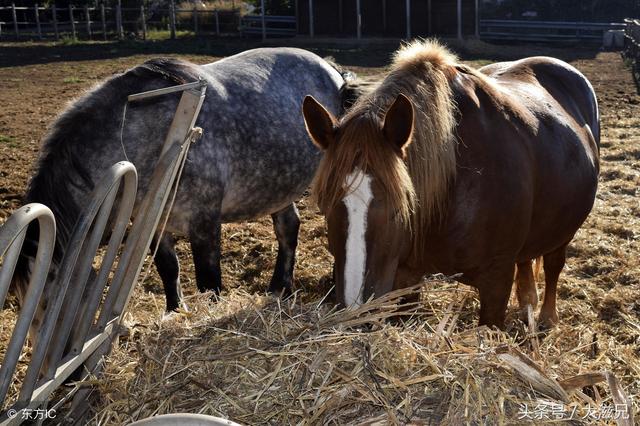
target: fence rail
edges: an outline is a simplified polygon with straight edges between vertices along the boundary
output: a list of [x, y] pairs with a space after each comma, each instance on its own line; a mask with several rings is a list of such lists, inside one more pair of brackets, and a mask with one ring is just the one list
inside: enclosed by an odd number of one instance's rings
[[79, 38], [95, 39], [124, 38], [126, 34], [134, 34], [146, 40], [150, 30], [169, 30], [173, 39], [178, 31], [190, 31], [196, 34], [238, 34], [241, 26], [240, 17], [240, 10], [193, 9], [176, 8], [174, 2], [167, 8], [124, 7], [119, 3], [114, 7], [94, 7], [69, 5], [63, 9], [54, 5], [46, 7], [37, 4], [32, 7], [16, 6], [15, 5], [0, 7], [0, 39], [53, 38], [57, 40], [64, 36]]
[[602, 23], [580, 22], [540, 21], [508, 20], [485, 20], [479, 20], [479, 33], [481, 38], [489, 40], [541, 41], [564, 41], [575, 40], [594, 41], [601, 42], [603, 38], [604, 33], [611, 30], [622, 30], [626, 27], [624, 23]]
[[258, 15], [245, 15], [241, 20], [240, 32], [244, 35], [261, 35], [265, 39], [267, 35], [278, 36], [287, 36], [292, 37], [296, 35], [297, 31], [297, 27], [296, 18], [293, 16], [276, 16], [272, 15], [268, 16]]
[[640, 91], [640, 19], [625, 19], [625, 26], [624, 54], [627, 59], [631, 61], [632, 65], [633, 74], [639, 93]]
[[297, 24], [295, 16], [247, 15], [241, 17], [240, 10], [217, 10], [176, 8], [175, 3], [171, 2], [169, 8], [122, 7], [119, 1], [115, 7], [105, 7], [103, 3], [100, 7], [79, 7], [72, 5], [62, 9], [55, 5], [44, 7], [37, 4], [32, 7], [14, 6], [0, 7], [0, 14], [5, 20], [0, 19], [0, 39], [51, 38], [58, 40], [63, 37], [95, 39], [124, 38], [126, 34], [134, 33], [143, 39], [147, 38], [149, 31], [156, 29], [168, 30], [174, 39], [178, 30], [190, 31], [197, 35], [204, 34], [214, 34], [218, 36], [225, 34], [260, 35], [264, 38], [268, 36], [296, 36]]

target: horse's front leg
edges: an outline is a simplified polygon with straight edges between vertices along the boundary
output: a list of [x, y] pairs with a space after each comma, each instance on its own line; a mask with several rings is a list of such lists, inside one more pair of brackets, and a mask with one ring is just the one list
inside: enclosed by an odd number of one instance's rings
[[220, 260], [221, 256], [220, 250], [221, 246], [221, 223], [219, 215], [206, 218], [199, 218], [196, 222], [191, 224], [189, 235], [196, 275], [196, 283], [198, 288], [201, 292], [212, 291], [219, 293], [222, 287]]
[[[178, 259], [175, 250], [175, 240], [172, 235], [165, 233], [160, 240], [154, 259], [155, 265], [163, 283], [166, 300], [166, 308], [167, 312], [175, 311], [179, 308], [182, 301], [182, 294], [179, 279], [179, 275], [180, 269]], [[155, 247], [157, 239], [152, 242], [152, 247]]]
[[274, 272], [269, 287], [269, 291], [275, 293], [290, 294], [292, 290], [295, 260], [295, 252], [297, 245], [300, 220], [297, 207], [293, 203], [272, 215], [275, 231], [278, 242], [278, 253]]

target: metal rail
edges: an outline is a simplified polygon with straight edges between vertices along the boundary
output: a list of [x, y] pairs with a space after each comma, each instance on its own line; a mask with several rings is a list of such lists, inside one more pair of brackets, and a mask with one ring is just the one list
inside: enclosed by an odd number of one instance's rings
[[571, 40], [602, 41], [603, 33], [610, 30], [621, 30], [625, 28], [625, 23], [603, 23], [581, 22], [543, 21], [508, 20], [485, 20], [479, 20], [479, 33], [481, 38], [491, 40], [539, 41], [562, 41]]
[[0, 229], [0, 255], [5, 257], [0, 274], [0, 307], [3, 306], [21, 251], [28, 227], [32, 222], [37, 221], [39, 226], [39, 237], [37, 253], [33, 265], [25, 299], [0, 368], [0, 400], [5, 400], [14, 373], [31, 324], [42, 295], [49, 269], [55, 244], [55, 219], [50, 209], [43, 205], [35, 203], [22, 207], [11, 216]]

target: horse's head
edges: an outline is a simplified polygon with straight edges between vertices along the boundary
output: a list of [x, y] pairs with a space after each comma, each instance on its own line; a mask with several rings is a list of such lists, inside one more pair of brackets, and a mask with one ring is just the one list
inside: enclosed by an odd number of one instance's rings
[[335, 259], [335, 283], [339, 301], [346, 306], [357, 306], [372, 296], [379, 296], [392, 290], [399, 262], [408, 256], [411, 248], [410, 221], [415, 200], [414, 188], [404, 160], [405, 151], [411, 140], [413, 129], [413, 105], [407, 97], [399, 94], [385, 112], [372, 112], [372, 108], [355, 108], [339, 121], [311, 96], [304, 99], [303, 110], [307, 130], [312, 139], [325, 153], [315, 179], [313, 191], [319, 206], [326, 218], [328, 229], [329, 248]]

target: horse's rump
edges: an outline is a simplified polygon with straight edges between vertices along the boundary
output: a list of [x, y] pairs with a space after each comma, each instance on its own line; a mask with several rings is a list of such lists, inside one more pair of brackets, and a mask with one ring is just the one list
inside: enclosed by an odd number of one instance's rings
[[[83, 207], [78, 201], [90, 194], [97, 180], [108, 165], [127, 158], [122, 149], [116, 151], [118, 157], [106, 159], [102, 165], [93, 161], [102, 152], [109, 149], [109, 143], [121, 143], [113, 137], [119, 129], [128, 95], [152, 88], [166, 87], [197, 80], [199, 74], [194, 64], [171, 58], [160, 58], [148, 61], [100, 84], [71, 104], [55, 121], [42, 142], [41, 153], [23, 199], [23, 204], [35, 202], [47, 205], [52, 211], [56, 219], [56, 242], [52, 264], [57, 265], [62, 259], [64, 249]], [[37, 224], [32, 223], [28, 229], [21, 258], [16, 268], [10, 292], [24, 295], [24, 288], [16, 289], [15, 284], [23, 287], [28, 284], [28, 258], [35, 257], [39, 232]]]

